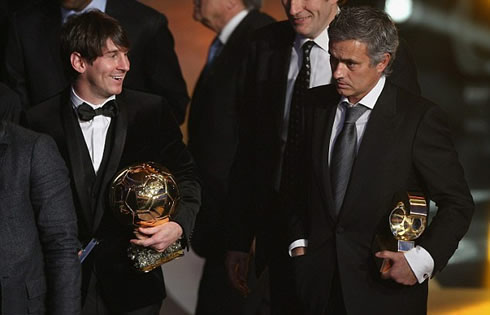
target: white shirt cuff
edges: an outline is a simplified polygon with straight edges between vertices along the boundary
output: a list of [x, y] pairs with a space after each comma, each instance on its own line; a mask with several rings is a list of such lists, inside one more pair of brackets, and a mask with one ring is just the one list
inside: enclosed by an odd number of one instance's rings
[[298, 247], [307, 247], [308, 245], [308, 240], [306, 239], [298, 239], [290, 244], [288, 249], [289, 251], [289, 256], [292, 257], [292, 250]]
[[416, 277], [419, 283], [423, 283], [426, 279], [431, 277], [434, 267], [434, 261], [430, 254], [422, 247], [417, 245], [416, 247], [404, 253], [406, 259], [409, 265]]

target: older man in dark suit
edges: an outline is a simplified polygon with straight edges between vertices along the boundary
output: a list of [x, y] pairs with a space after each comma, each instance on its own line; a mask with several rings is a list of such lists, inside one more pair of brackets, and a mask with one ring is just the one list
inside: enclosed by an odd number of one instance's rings
[[69, 82], [63, 71], [63, 66], [59, 56], [59, 36], [61, 27], [70, 15], [77, 14], [92, 9], [98, 9], [117, 19], [126, 31], [133, 47], [129, 53], [132, 63], [132, 70], [128, 75], [124, 83], [125, 87], [162, 96], [170, 106], [179, 123], [183, 122], [189, 97], [174, 48], [174, 41], [168, 27], [166, 17], [152, 9], [134, 0], [46, 0], [34, 6], [20, 10], [14, 14], [9, 27], [8, 43], [5, 51], [6, 83], [20, 95], [24, 109], [31, 107], [61, 92]]
[[[80, 245], [77, 238], [77, 226], [67, 169], [52, 139], [8, 122], [2, 118], [0, 122], [0, 205], [0, 314], [51, 314], [60, 315], [80, 313], [80, 263], [77, 255]], [[0, 108], [3, 103], [0, 96]]]
[[[193, 160], [182, 141], [182, 135], [170, 109], [159, 96], [123, 89], [123, 82], [130, 66], [127, 54], [129, 46], [128, 38], [121, 25], [114, 19], [99, 11], [91, 11], [72, 18], [64, 25], [61, 35], [61, 42], [63, 61], [73, 80], [70, 88], [30, 110], [27, 114], [27, 120], [31, 128], [50, 134], [55, 140], [69, 168], [72, 180], [76, 208], [79, 220], [79, 237], [84, 245], [93, 238], [100, 239], [99, 243], [83, 263], [83, 293], [87, 295], [83, 310], [83, 314], [158, 314], [165, 294], [164, 282], [161, 267], [146, 273], [139, 273], [131, 268], [126, 252], [129, 242], [162, 251], [179, 238], [186, 247], [200, 203], [200, 186], [196, 179]], [[136, 239], [131, 230], [117, 223], [108, 204], [108, 187], [116, 172], [133, 163], [153, 161], [164, 165], [175, 175], [181, 195], [175, 214], [169, 223], [149, 228], [140, 228]]]
[[203, 185], [203, 205], [197, 217], [195, 230], [192, 239], [192, 246], [197, 253], [206, 259], [201, 280], [196, 314], [226, 314], [239, 313], [245, 300], [237, 292], [230, 289], [224, 265], [225, 246], [224, 221], [224, 213], [229, 208], [226, 199], [229, 189], [229, 177], [238, 142], [239, 104], [240, 90], [244, 83], [242, 68], [246, 57], [247, 48], [253, 31], [274, 21], [271, 17], [258, 11], [262, 1], [252, 0], [196, 0], [194, 10], [194, 18], [217, 34], [210, 47], [207, 60], [193, 93], [188, 126], [189, 136], [189, 148], [196, 161]]
[[[331, 62], [334, 84], [315, 88], [306, 95], [305, 110], [306, 124], [305, 175], [306, 200], [300, 193], [301, 206], [295, 208], [290, 219], [290, 248], [299, 292], [307, 314], [392, 314], [395, 309], [397, 314], [426, 314], [427, 308], [428, 278], [442, 270], [458, 246], [470, 223], [474, 205], [451, 139], [445, 115], [438, 106], [391, 83], [387, 76], [396, 54], [398, 39], [396, 27], [385, 12], [366, 7], [344, 9], [329, 26]], [[437, 204], [438, 212], [412, 248], [389, 248], [378, 252], [388, 243], [377, 240], [393, 238], [388, 219], [398, 201], [410, 203], [410, 217], [416, 213], [415, 204], [422, 206], [420, 193]], [[400, 219], [408, 220], [403, 227], [409, 233], [408, 225], [411, 219], [406, 212]], [[385, 265], [381, 268], [375, 263], [377, 259], [384, 259]]]

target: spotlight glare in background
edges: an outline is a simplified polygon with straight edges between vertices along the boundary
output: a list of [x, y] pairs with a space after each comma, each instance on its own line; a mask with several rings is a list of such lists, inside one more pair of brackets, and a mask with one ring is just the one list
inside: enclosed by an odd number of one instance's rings
[[413, 0], [385, 0], [385, 10], [391, 17], [395, 23], [404, 23], [409, 19], [412, 14], [413, 10]]

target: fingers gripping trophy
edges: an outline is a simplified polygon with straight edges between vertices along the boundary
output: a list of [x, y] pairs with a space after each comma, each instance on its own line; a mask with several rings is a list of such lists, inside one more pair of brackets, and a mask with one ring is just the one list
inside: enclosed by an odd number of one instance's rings
[[[127, 167], [118, 172], [112, 182], [110, 190], [110, 203], [115, 216], [122, 224], [131, 226], [135, 229], [134, 233], [138, 234], [138, 227], [152, 227], [167, 223], [175, 212], [180, 197], [178, 187], [174, 177], [166, 168], [154, 162], [145, 162]], [[184, 255], [183, 249], [179, 239], [162, 252], [158, 252], [153, 248], [130, 244], [127, 250], [127, 254], [134, 268], [143, 272], [148, 272], [167, 262]]]

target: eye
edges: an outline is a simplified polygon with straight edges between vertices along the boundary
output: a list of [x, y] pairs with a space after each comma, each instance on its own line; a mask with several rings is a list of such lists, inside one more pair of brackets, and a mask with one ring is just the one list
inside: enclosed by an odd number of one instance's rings
[[356, 68], [354, 67], [358, 64], [351, 61], [347, 61], [349, 62], [346, 62], [347, 67], [350, 69]]

